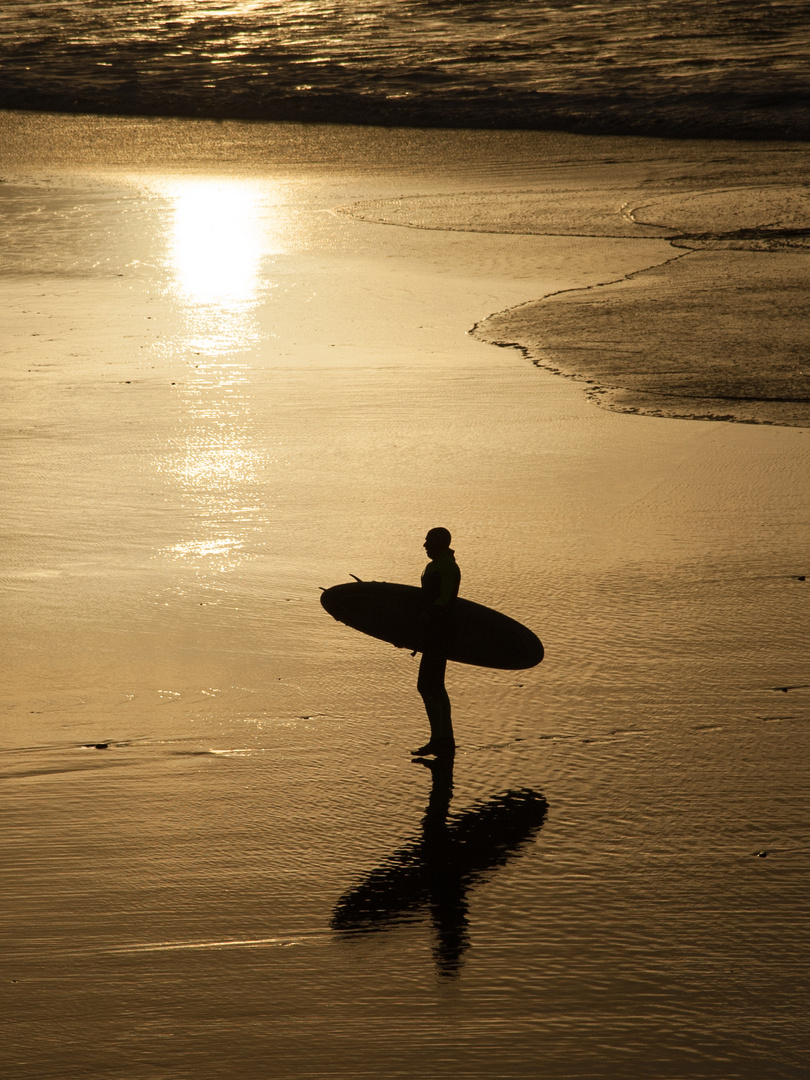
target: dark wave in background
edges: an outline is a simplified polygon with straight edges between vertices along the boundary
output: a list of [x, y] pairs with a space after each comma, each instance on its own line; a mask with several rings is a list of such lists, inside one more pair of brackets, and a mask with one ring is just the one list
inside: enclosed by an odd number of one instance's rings
[[560, 129], [590, 133], [788, 139], [810, 138], [810, 4], [802, 0], [601, 0], [589, 4], [562, 0], [124, 0], [6, 0], [0, 9], [0, 107], [10, 109], [449, 127]]

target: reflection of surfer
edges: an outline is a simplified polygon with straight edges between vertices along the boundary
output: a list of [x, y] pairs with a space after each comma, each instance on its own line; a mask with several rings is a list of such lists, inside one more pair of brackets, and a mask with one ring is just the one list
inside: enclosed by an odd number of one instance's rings
[[445, 686], [445, 676], [448, 653], [451, 646], [455, 628], [455, 602], [459, 591], [460, 571], [450, 547], [451, 535], [446, 528], [432, 528], [425, 537], [424, 548], [430, 560], [422, 575], [421, 583], [424, 606], [424, 640], [417, 684], [417, 688], [423, 700], [430, 725], [431, 736], [428, 743], [414, 751], [414, 755], [428, 755], [453, 754], [455, 747], [451, 716], [451, 705]]
[[419, 835], [389, 856], [338, 900], [330, 926], [345, 937], [382, 931], [413, 920], [423, 912], [431, 915], [435, 936], [433, 951], [440, 976], [450, 978], [459, 975], [464, 955], [470, 944], [468, 892], [484, 877], [520, 853], [542, 827], [548, 808], [543, 796], [529, 789], [510, 790], [489, 797], [463, 812], [451, 815], [454, 757], [448, 753], [426, 762], [432, 775], [432, 788]]

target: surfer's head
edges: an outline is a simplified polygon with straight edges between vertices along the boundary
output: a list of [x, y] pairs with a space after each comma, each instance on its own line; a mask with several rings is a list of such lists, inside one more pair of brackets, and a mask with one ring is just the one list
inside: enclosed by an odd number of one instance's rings
[[449, 549], [451, 541], [451, 533], [445, 528], [439, 526], [428, 531], [423, 545], [428, 557], [432, 559], [443, 552]]

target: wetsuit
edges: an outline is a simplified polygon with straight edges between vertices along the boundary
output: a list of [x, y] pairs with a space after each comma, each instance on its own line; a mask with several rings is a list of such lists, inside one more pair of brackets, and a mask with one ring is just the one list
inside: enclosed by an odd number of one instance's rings
[[423, 700], [430, 724], [432, 740], [453, 740], [450, 702], [444, 685], [447, 658], [455, 630], [455, 604], [460, 582], [460, 571], [455, 561], [453, 550], [448, 548], [429, 562], [421, 577], [422, 594], [426, 612], [425, 637], [417, 684], [417, 688]]

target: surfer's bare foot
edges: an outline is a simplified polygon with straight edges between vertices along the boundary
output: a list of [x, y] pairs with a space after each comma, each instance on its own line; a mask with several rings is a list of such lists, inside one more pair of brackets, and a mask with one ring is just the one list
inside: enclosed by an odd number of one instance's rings
[[421, 747], [411, 751], [412, 756], [425, 756], [433, 754], [434, 752], [431, 741]]
[[437, 739], [432, 739], [425, 745], [411, 752], [414, 757], [432, 756], [445, 756], [454, 754], [455, 750], [455, 741], [451, 738], [439, 738]]

